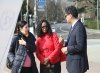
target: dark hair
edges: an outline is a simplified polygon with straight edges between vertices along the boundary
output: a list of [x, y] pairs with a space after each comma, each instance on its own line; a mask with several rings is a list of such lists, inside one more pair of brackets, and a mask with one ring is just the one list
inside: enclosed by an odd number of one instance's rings
[[78, 16], [78, 12], [76, 8], [77, 7], [71, 6], [70, 6], [66, 8], [65, 9], [66, 14], [71, 14], [73, 17], [77, 18]]
[[18, 34], [18, 26], [17, 23], [14, 31], [14, 34]]
[[42, 23], [45, 22], [47, 26], [47, 33], [50, 35], [52, 35], [52, 32], [51, 27], [48, 21], [47, 20], [43, 20], [39, 23], [41, 24], [38, 24], [37, 29], [37, 35], [38, 37], [42, 37], [44, 34], [42, 31]]
[[18, 34], [20, 32], [20, 28], [22, 28], [28, 23], [25, 21], [19, 21], [16, 26], [16, 28], [18, 31], [17, 30]]

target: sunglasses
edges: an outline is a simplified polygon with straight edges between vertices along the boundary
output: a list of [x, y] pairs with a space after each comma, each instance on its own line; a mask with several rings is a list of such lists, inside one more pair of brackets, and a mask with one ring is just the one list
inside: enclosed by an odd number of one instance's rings
[[42, 26], [42, 28], [47, 28], [47, 26]]
[[64, 16], [65, 18], [70, 14], [65, 14]]
[[66, 19], [67, 15], [67, 14], [65, 14], [64, 16]]

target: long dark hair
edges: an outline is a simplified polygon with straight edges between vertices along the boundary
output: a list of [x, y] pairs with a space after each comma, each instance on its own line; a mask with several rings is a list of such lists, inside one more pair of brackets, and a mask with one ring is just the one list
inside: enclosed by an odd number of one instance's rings
[[25, 21], [19, 21], [17, 24], [15, 29], [17, 33], [20, 33], [20, 28], [22, 28], [28, 23]]
[[47, 35], [48, 33], [51, 37], [52, 33], [51, 27], [48, 21], [47, 20], [43, 20], [39, 23], [41, 24], [38, 24], [37, 29], [37, 35], [38, 37], [42, 37], [44, 34], [42, 31], [42, 23], [45, 22], [47, 27]]

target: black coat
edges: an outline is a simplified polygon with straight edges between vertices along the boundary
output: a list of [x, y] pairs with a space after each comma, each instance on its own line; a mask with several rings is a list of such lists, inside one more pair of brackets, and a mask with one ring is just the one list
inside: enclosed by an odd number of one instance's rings
[[67, 63], [67, 68], [69, 73], [82, 73], [86, 72], [89, 68], [87, 54], [87, 36], [86, 31], [84, 26], [79, 19], [74, 26], [73, 29], [70, 30], [68, 38], [66, 44], [68, 53], [67, 54], [67, 59], [66, 57]]
[[[9, 53], [8, 52], [11, 61], [13, 62], [13, 67], [12, 65], [11, 73], [20, 73], [22, 67], [26, 56], [26, 54], [28, 54], [31, 60], [32, 65], [33, 73], [38, 73], [37, 66], [36, 68], [35, 58], [33, 52], [37, 51], [36, 50], [35, 40], [36, 40], [34, 36], [29, 32], [29, 36], [27, 37], [26, 37], [21, 33], [17, 34], [19, 35], [14, 35], [14, 36], [11, 43]], [[20, 45], [18, 41], [20, 38], [21, 40], [21, 38], [25, 40], [26, 42], [26, 46]]]

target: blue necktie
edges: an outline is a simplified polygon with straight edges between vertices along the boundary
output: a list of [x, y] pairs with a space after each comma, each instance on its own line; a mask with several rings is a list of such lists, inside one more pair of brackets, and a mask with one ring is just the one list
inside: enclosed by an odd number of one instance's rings
[[66, 41], [69, 41], [71, 33], [73, 29], [71, 25], [71, 27], [68, 35], [68, 40]]

